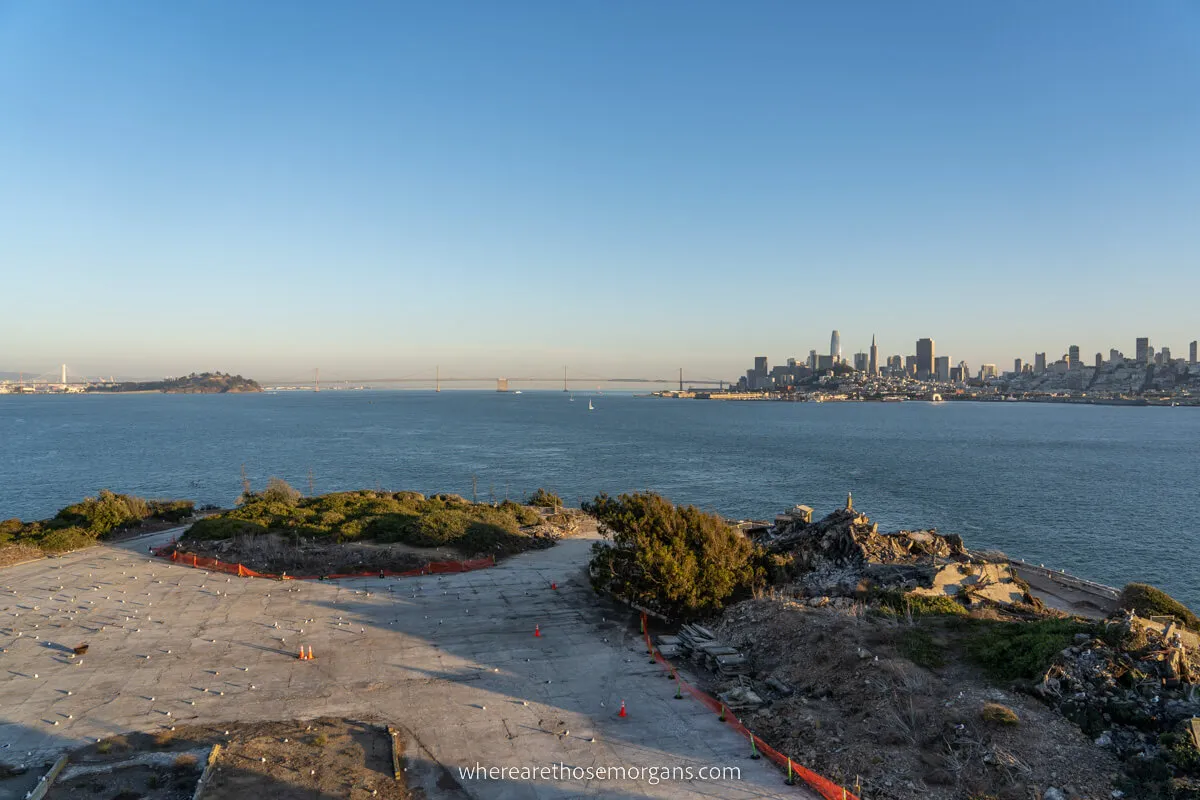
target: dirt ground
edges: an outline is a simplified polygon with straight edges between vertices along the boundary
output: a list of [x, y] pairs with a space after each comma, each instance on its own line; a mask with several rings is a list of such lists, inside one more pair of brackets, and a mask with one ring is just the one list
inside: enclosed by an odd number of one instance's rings
[[[905, 621], [864, 614], [861, 607], [813, 608], [794, 601], [762, 599], [744, 602], [727, 610], [715, 630], [721, 641], [738, 648], [752, 660], [756, 672], [753, 687], [770, 702], [757, 711], [738, 712], [743, 721], [773, 747], [851, 788], [858, 782], [864, 800], [966, 800], [983, 796], [1003, 800], [1035, 800], [1053, 785], [1069, 800], [1108, 799], [1121, 764], [1107, 751], [1095, 745], [1077, 727], [1032, 697], [1003, 689], [986, 679], [974, 666], [953, 658], [937, 669], [919, 666], [903, 654], [910, 634]], [[1008, 725], [985, 720], [980, 712], [989, 701], [1013, 710], [1020, 721]], [[762, 685], [771, 676], [794, 691], [789, 697]], [[737, 683], [737, 679], [714, 686], [722, 691]]]
[[391, 740], [384, 726], [358, 721], [324, 718], [308, 721], [232, 724], [228, 726], [178, 726], [176, 730], [112, 737], [72, 753], [67, 766], [46, 797], [53, 800], [187, 800], [192, 797], [212, 746], [219, 743], [222, 748], [203, 796], [207, 800], [280, 800], [303, 797], [319, 800], [374, 798], [378, 800], [409, 800], [413, 797], [403, 781], [393, 778]]

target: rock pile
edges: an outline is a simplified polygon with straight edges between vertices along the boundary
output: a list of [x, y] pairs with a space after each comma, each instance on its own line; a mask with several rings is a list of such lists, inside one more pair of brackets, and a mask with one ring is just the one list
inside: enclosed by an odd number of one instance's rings
[[808, 594], [847, 595], [861, 590], [864, 578], [881, 585], [931, 586], [938, 562], [967, 561], [971, 559], [960, 536], [939, 534], [936, 530], [908, 531], [880, 534], [878, 524], [850, 507], [833, 512], [817, 522], [808, 523], [794, 516], [787, 516], [762, 541], [771, 552], [792, 557], [793, 568]]
[[720, 642], [710, 630], [702, 626], [685, 624], [680, 629], [677, 636], [658, 636], [658, 649], [663, 656], [684, 655], [725, 679], [751, 672], [747, 658], [736, 649]]

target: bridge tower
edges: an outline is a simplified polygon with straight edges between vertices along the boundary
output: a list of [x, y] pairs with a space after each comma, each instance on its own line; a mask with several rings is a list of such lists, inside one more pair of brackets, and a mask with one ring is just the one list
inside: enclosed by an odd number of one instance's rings
[[681, 366], [679, 369], [679, 391], [683, 393], [683, 370]]
[[315, 377], [314, 392], [320, 392], [319, 381], [319, 367], [315, 369]]
[[435, 392], [440, 393], [440, 366], [435, 366]]
[[564, 377], [563, 378], [563, 391], [564, 393], [568, 392], [567, 369], [565, 365], [563, 368]]

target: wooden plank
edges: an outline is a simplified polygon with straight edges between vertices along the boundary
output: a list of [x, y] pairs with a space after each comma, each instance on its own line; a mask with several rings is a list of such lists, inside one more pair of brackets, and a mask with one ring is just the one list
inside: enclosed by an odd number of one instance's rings
[[69, 757], [65, 754], [58, 759], [47, 773], [43, 776], [35, 789], [27, 796], [28, 800], [41, 800], [46, 794], [58, 775], [66, 765]]
[[389, 725], [387, 730], [391, 744], [391, 749], [394, 779], [399, 781], [402, 776], [402, 770], [400, 760], [400, 748], [398, 740], [398, 732], [393, 726]]
[[191, 800], [200, 800], [203, 792], [213, 772], [221, 750], [221, 746], [219, 743], [214, 745], [209, 754], [205, 768], [197, 784]]

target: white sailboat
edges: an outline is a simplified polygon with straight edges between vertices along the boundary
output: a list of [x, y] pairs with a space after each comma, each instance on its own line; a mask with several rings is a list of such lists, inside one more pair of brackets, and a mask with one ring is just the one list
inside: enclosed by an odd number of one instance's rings
[[592, 403], [592, 400], [589, 398], [588, 410], [590, 411], [594, 410], [594, 407]]

